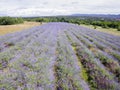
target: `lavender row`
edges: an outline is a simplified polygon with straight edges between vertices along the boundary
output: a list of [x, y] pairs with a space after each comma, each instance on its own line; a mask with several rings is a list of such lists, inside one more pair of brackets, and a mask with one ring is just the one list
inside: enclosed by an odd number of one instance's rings
[[[78, 41], [76, 37], [75, 39], [75, 36], [71, 34], [68, 34], [68, 36], [70, 40], [71, 41], [73, 46], [74, 46], [78, 56], [79, 57], [81, 62], [83, 63], [81, 64], [85, 67], [83, 68], [86, 68], [86, 71], [88, 75], [87, 75], [89, 80], [93, 80], [92, 84], [91, 81], [87, 81], [90, 83], [91, 87], [92, 88], [101, 89], [101, 88], [105, 89], [106, 87], [106, 89], [111, 88], [118, 88], [118, 83], [115, 82], [113, 77], [105, 70], [104, 66], [101, 65], [101, 63], [96, 62], [96, 60], [94, 56], [89, 50], [89, 49], [86, 48], [79, 40], [78, 38]], [[98, 79], [101, 79], [99, 78], [104, 79], [105, 82], [103, 82]], [[97, 73], [98, 72], [101, 74], [97, 75]], [[93, 72], [92, 74], [92, 71], [95, 71], [96, 73]], [[106, 86], [106, 82], [107, 84], [109, 86]], [[98, 86], [93, 86], [96, 84]], [[110, 80], [111, 84], [109, 82]], [[115, 87], [113, 86], [114, 84], [115, 86]], [[92, 78], [90, 77], [93, 76]], [[105, 76], [106, 78], [103, 77]], [[100, 84], [101, 83], [103, 84]]]
[[116, 78], [119, 83], [120, 81], [120, 77], [119, 79], [120, 75], [119, 77], [120, 73], [120, 66], [117, 60], [116, 62], [113, 57], [112, 57], [108, 54], [107, 53], [100, 50], [93, 44], [92, 45], [89, 41], [85, 41], [85, 39], [81, 37], [81, 34], [80, 36], [77, 32], [75, 35], [77, 35], [78, 39], [88, 48], [89, 48], [89, 50], [93, 52], [93, 54], [95, 57], [96, 58], [100, 60], [102, 64], [104, 64], [106, 68], [107, 66], [108, 71], [109, 71], [115, 74], [115, 78]]
[[119, 41], [120, 43], [119, 37], [114, 36], [89, 29], [72, 24], [56, 22], [57, 23], [49, 23], [42, 26], [35, 27], [28, 30], [7, 35], [3, 36], [0, 37], [0, 48], [2, 48], [0, 51], [0, 89], [4, 90], [61, 90], [80, 90], [101, 89], [106, 90], [110, 89], [119, 90], [119, 79], [120, 71], [119, 73], [120, 68], [119, 61], [119, 53], [120, 55], [119, 46]]
[[81, 69], [78, 63], [78, 61], [74, 51], [73, 50], [73, 49], [67, 39], [64, 32], [60, 31], [59, 33], [58, 42], [58, 56], [56, 64], [56, 70], [55, 68], [56, 72], [57, 81], [58, 87], [57, 85], [57, 90], [61, 90], [62, 88], [62, 90], [66, 89], [73, 90], [73, 89], [80, 90], [89, 90], [89, 87], [85, 81], [80, 77]]
[[[6, 73], [5, 72], [1, 74], [1, 77], [6, 77], [5, 79], [1, 81], [2, 83], [1, 85], [5, 85], [3, 83], [6, 82], [6, 87], [12, 86], [9, 88], [16, 89], [26, 89], [24, 88], [32, 89], [30, 88], [36, 89], [34, 88], [40, 89], [44, 89], [51, 88], [53, 90], [54, 86], [55, 85], [52, 85], [54, 79], [53, 75], [52, 67], [51, 67], [53, 64], [54, 59], [55, 61], [54, 51], [55, 53], [55, 38], [52, 37], [54, 37], [53, 34], [56, 35], [54, 32], [48, 32], [51, 30], [49, 30], [43, 35], [39, 36], [39, 37], [35, 39], [35, 38], [31, 40], [30, 44], [29, 44], [21, 51], [18, 52], [21, 54], [15, 54], [20, 56], [15, 56], [12, 61], [11, 63], [10, 61], [8, 67], [4, 67], [4, 69], [3, 71], [8, 68], [10, 68], [9, 72], [6, 76]], [[36, 82], [32, 82], [32, 79], [34, 80], [35, 77], [37, 81]], [[32, 74], [33, 78], [31, 78], [30, 78]], [[18, 84], [16, 87], [15, 83]], [[8, 76], [9, 75], [13, 76], [12, 77]], [[37, 52], [41, 52], [42, 53], [37, 53]], [[18, 85], [21, 84], [22, 84], [22, 86]], [[7, 83], [8, 83], [10, 84], [7, 85]], [[44, 37], [42, 38], [41, 36], [42, 36]], [[16, 78], [16, 80], [13, 79]], [[39, 79], [40, 77], [41, 79], [41, 80]], [[42, 72], [43, 74], [40, 73]], [[22, 52], [23, 50], [23, 54]], [[48, 73], [49, 71], [49, 75]], [[52, 76], [53, 78], [51, 78]], [[20, 79], [20, 83], [19, 81]], [[28, 79], [28, 83], [27, 81]], [[50, 86], [49, 84], [50, 82]], [[31, 70], [32, 69], [34, 70]], [[12, 84], [14, 85], [11, 85]]]

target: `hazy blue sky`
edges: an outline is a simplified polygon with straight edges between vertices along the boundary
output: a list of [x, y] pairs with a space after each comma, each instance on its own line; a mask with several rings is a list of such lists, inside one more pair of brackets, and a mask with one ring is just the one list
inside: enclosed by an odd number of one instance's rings
[[120, 14], [120, 0], [58, 0], [60, 1], [56, 0], [0, 0], [0, 16], [5, 16], [3, 15], [12, 16], [42, 16], [46, 15], [44, 16], [55, 15], [63, 15], [79, 13], [80, 14]]

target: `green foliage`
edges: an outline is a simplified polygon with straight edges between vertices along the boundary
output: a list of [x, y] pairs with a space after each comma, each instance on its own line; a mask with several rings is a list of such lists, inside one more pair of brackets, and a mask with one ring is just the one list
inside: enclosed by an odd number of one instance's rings
[[81, 77], [86, 81], [88, 81], [88, 74], [86, 70], [84, 70], [86, 69], [82, 67], [82, 73]]
[[120, 30], [120, 24], [117, 29], [119, 32]]
[[112, 53], [113, 56], [120, 61], [120, 55], [116, 54], [117, 53]]
[[0, 53], [0, 70], [4, 69], [2, 68], [7, 68], [8, 64], [8, 63], [12, 57], [9, 53]]
[[93, 17], [79, 17], [65, 16], [59, 16], [57, 17], [41, 17], [29, 18], [25, 18], [23, 19], [29, 21], [44, 22], [65, 22], [72, 23], [80, 25], [81, 24], [89, 25], [93, 25], [94, 27], [95, 30], [97, 26], [99, 26], [105, 28], [114, 28], [118, 29], [119, 32], [120, 30], [120, 21], [108, 19], [97, 18]]
[[22, 18], [18, 18], [8, 17], [0, 17], [0, 25], [11, 25], [16, 24], [23, 23], [23, 19]]

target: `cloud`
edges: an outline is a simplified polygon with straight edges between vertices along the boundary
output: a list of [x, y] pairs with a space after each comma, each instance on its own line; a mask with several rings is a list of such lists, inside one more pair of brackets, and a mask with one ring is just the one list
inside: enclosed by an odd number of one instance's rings
[[47, 2], [43, 2], [44, 5], [47, 5], [49, 3]]
[[71, 2], [71, 4], [79, 4], [79, 2]]
[[20, 8], [13, 10], [11, 10], [7, 12], [7, 17], [8, 15], [11, 16], [42, 16], [46, 15], [44, 16], [55, 15], [64, 15], [66, 13], [67, 14], [71, 14], [65, 10], [61, 9], [57, 9], [51, 8], [47, 9], [49, 8], [41, 8], [35, 7], [33, 8]]
[[56, 0], [41, 0], [43, 1], [39, 0], [0, 0], [0, 15], [2, 16], [6, 15], [13, 16], [42, 16], [46, 15], [44, 16], [55, 15], [62, 15], [78, 13], [85, 14], [99, 14], [97, 13], [104, 14], [120, 14], [120, 2], [117, 1], [119, 0], [58, 0], [60, 1]]

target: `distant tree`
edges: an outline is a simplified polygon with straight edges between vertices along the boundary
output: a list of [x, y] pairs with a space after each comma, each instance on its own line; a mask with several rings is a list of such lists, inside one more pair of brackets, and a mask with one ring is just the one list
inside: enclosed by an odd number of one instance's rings
[[107, 23], [103, 22], [102, 25], [103, 28], [108, 28], [108, 27]]
[[61, 20], [61, 22], [65, 22], [65, 18], [61, 18], [60, 22]]
[[120, 24], [117, 29], [119, 32], [120, 30]]
[[43, 22], [43, 19], [41, 18], [36, 19], [37, 22]]

